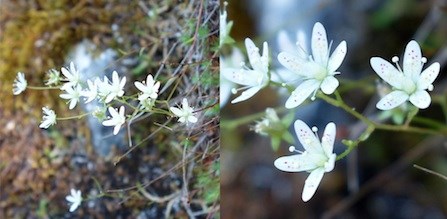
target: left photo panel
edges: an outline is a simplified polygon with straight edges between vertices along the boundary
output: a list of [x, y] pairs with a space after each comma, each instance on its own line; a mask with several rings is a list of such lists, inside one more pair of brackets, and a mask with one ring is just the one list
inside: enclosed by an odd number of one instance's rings
[[219, 78], [219, 23], [220, 5], [218, 0], [163, 1], [157, 0], [124, 1], [87, 0], [75, 1], [69, 0], [29, 1], [0, 0], [0, 127], [0, 195], [0, 218], [220, 218]]

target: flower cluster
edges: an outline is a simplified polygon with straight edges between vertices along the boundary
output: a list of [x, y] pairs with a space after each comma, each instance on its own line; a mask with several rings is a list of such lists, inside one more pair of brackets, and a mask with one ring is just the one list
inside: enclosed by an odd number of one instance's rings
[[[100, 120], [104, 126], [110, 126], [114, 127], [113, 134], [117, 135], [122, 126], [131, 115], [125, 115], [125, 107], [122, 105], [118, 109], [113, 107], [114, 104], [130, 104], [126, 101], [133, 98], [124, 96], [125, 93], [126, 77], [120, 77], [117, 71], [113, 71], [111, 81], [106, 75], [102, 79], [98, 77], [91, 79], [83, 80], [80, 73], [76, 68], [72, 61], [69, 68], [62, 67], [60, 72], [53, 69], [48, 71], [46, 85], [53, 86], [61, 84], [59, 88], [63, 93], [58, 96], [63, 99], [67, 100], [68, 108], [72, 111], [82, 100], [86, 104], [95, 100], [99, 102], [102, 106], [89, 113]], [[155, 104], [159, 94], [160, 85], [160, 81], [156, 81], [153, 76], [148, 74], [145, 81], [135, 81], [134, 85], [140, 92], [137, 99], [139, 102], [138, 106], [131, 108], [145, 112], [152, 112], [152, 108]], [[173, 115], [179, 117], [179, 122], [186, 123], [194, 123], [198, 121], [192, 107], [189, 106], [186, 98], [183, 98], [183, 108], [171, 107], [169, 109]], [[55, 124], [57, 119], [56, 113], [48, 107], [42, 108], [43, 114], [42, 121], [39, 127], [46, 129]], [[29, 87], [23, 73], [19, 72], [13, 84], [13, 94], [17, 95], [29, 88], [35, 87]], [[106, 108], [110, 116], [106, 117]]]
[[[55, 111], [46, 106], [42, 108], [43, 115], [39, 128], [46, 129], [56, 124], [58, 120], [76, 119], [86, 115], [91, 115], [98, 119], [104, 127], [113, 127], [113, 134], [117, 135], [126, 121], [134, 119], [145, 114], [156, 114], [156, 113], [178, 117], [178, 122], [187, 124], [198, 122], [197, 114], [186, 98], [182, 98], [182, 107], [168, 106], [165, 108], [155, 108], [162, 103], [167, 103], [167, 100], [158, 101], [161, 82], [156, 80], [151, 74], [147, 75], [146, 80], [142, 81], [135, 81], [134, 84], [139, 93], [133, 95], [125, 96], [126, 77], [120, 77], [117, 71], [113, 71], [111, 79], [105, 76], [101, 79], [100, 77], [91, 78], [84, 80], [81, 73], [77, 69], [74, 63], [70, 63], [69, 68], [62, 67], [60, 72], [56, 70], [52, 69], [47, 72], [47, 81], [44, 83], [49, 87], [37, 87], [29, 86], [24, 73], [19, 72], [13, 84], [13, 94], [17, 95], [23, 92], [27, 89], [49, 89], [59, 88], [61, 93], [59, 97], [67, 101], [68, 109], [72, 110], [81, 103], [87, 104], [93, 101], [97, 102], [91, 111], [84, 114], [71, 117], [62, 118], [58, 118]], [[81, 204], [82, 200], [81, 191], [72, 189], [69, 195], [65, 197], [70, 204], [69, 212], [74, 212]], [[131, 114], [126, 114], [126, 109], [134, 110]]]

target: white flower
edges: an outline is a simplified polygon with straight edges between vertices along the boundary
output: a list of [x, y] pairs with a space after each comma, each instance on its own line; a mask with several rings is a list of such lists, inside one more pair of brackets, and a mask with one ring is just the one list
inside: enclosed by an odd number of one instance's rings
[[123, 91], [126, 81], [126, 77], [123, 77], [120, 81], [120, 79], [117, 72], [115, 71], [113, 71], [112, 76], [112, 80], [111, 84], [105, 83], [101, 84], [104, 85], [105, 85], [104, 88], [107, 92], [106, 98], [105, 99], [105, 103], [109, 103], [110, 102], [117, 97], [120, 97], [124, 95], [124, 89]]
[[27, 82], [25, 78], [24, 73], [20, 72], [18, 72], [13, 84], [13, 94], [16, 95], [20, 94], [21, 93], [26, 90], [27, 86]]
[[[232, 103], [237, 103], [248, 99], [256, 94], [256, 93], [267, 85], [269, 81], [268, 68], [268, 63], [269, 59], [268, 54], [268, 45], [265, 41], [263, 45], [263, 50], [262, 57], [259, 53], [259, 48], [256, 47], [252, 40], [251, 41], [249, 38], [245, 39], [245, 43], [250, 64], [253, 70], [246, 67], [244, 63], [240, 63], [244, 68], [227, 68], [221, 69], [221, 74], [229, 80], [237, 84], [245, 85], [237, 90], [246, 89], [240, 96], [235, 99], [230, 102]], [[238, 92], [235, 88], [233, 93]]]
[[71, 202], [71, 205], [69, 211], [72, 212], [76, 210], [80, 205], [82, 201], [81, 191], [79, 190], [77, 190], [71, 189], [71, 194], [65, 197], [68, 202]]
[[[282, 171], [291, 172], [297, 172], [306, 171], [311, 173], [306, 180], [305, 183], [302, 195], [302, 200], [306, 202], [311, 199], [319, 185], [325, 172], [329, 172], [333, 170], [335, 165], [336, 154], [332, 152], [336, 134], [336, 127], [334, 123], [328, 123], [324, 131], [323, 137], [320, 142], [316, 134], [317, 128], [313, 126], [312, 131], [302, 120], [297, 120], [294, 125], [295, 131], [299, 141], [304, 147], [305, 151], [297, 155], [284, 156], [279, 158], [274, 161], [274, 166]], [[291, 152], [296, 151], [294, 145], [289, 148]]]
[[88, 103], [95, 99], [98, 95], [98, 84], [99, 78], [95, 78], [97, 79], [93, 82], [91, 80], [87, 80], [88, 88], [87, 90], [83, 90], [81, 93], [82, 96], [87, 97], [85, 101], [85, 103]]
[[409, 100], [412, 104], [421, 109], [427, 108], [431, 102], [431, 98], [426, 90], [430, 91], [434, 89], [432, 84], [438, 75], [440, 70], [440, 65], [437, 61], [423, 71], [422, 70], [423, 64], [427, 62], [426, 58], [422, 56], [420, 46], [416, 41], [412, 40], [407, 44], [404, 55], [403, 66], [403, 72], [398, 64], [399, 58], [395, 56], [392, 60], [396, 65], [397, 69], [389, 62], [379, 57], [372, 57], [370, 61], [372, 67], [377, 74], [386, 82], [392, 86], [394, 90], [381, 99], [376, 105], [377, 108], [383, 110], [389, 110], [394, 108]]
[[188, 102], [186, 98], [183, 98], [182, 104], [182, 108], [181, 109], [176, 107], [170, 107], [170, 111], [175, 114], [175, 116], [179, 117], [178, 121], [182, 123], [186, 123], [188, 122], [195, 123], [199, 120], [194, 116], [193, 109], [193, 108], [188, 105]]
[[285, 103], [285, 108], [293, 108], [298, 106], [305, 101], [308, 97], [312, 95], [311, 100], [314, 100], [316, 92], [320, 89], [326, 94], [332, 94], [338, 86], [339, 84], [338, 80], [333, 76], [340, 73], [335, 71], [339, 68], [346, 54], [347, 50], [346, 42], [344, 40], [339, 44], [330, 57], [329, 56], [329, 49], [326, 32], [322, 24], [318, 22], [316, 22], [313, 28], [311, 43], [312, 56], [308, 55], [306, 59], [299, 55], [286, 52], [281, 52], [278, 56], [278, 61], [285, 67], [303, 78], [303, 82], [295, 89]]
[[66, 77], [65, 78], [64, 80], [67, 82], [59, 89], [64, 90], [65, 90], [70, 87], [74, 87], [78, 85], [80, 81], [80, 75], [78, 71], [76, 69], [73, 62], [71, 62], [70, 65], [70, 70], [66, 69], [68, 68], [62, 67], [61, 70], [62, 74]]
[[119, 113], [115, 108], [111, 107], [108, 108], [111, 118], [109, 116], [109, 120], [104, 121], [101, 123], [105, 126], [115, 126], [114, 129], [113, 134], [116, 135], [117, 135], [121, 127], [125, 122], [125, 110], [124, 106], [120, 106]]
[[55, 112], [47, 107], [43, 107], [42, 109], [44, 114], [42, 118], [43, 119], [39, 127], [42, 128], [46, 129], [52, 125], [56, 124], [56, 116]]
[[69, 109], [73, 109], [76, 105], [81, 95], [82, 89], [80, 85], [79, 84], [74, 87], [68, 86], [70, 87], [65, 88], [65, 91], [66, 93], [60, 95], [61, 98], [65, 99], [69, 99]]
[[139, 81], [134, 82], [135, 86], [141, 91], [144, 93], [140, 94], [138, 98], [140, 101], [148, 98], [155, 99], [158, 97], [158, 91], [160, 86], [160, 82], [153, 79], [152, 75], [149, 74], [147, 77], [146, 82], [145, 81], [141, 82], [137, 82]]

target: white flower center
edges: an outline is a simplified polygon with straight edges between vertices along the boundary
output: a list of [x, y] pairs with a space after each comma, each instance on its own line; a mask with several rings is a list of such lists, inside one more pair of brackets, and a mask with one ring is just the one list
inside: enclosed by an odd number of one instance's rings
[[328, 73], [327, 68], [321, 66], [316, 63], [315, 62], [312, 66], [311, 64], [310, 70], [314, 73], [313, 78], [319, 81], [322, 81], [327, 77]]
[[403, 82], [403, 86], [402, 87], [403, 91], [407, 92], [406, 93], [410, 95], [414, 93], [417, 89], [417, 87], [415, 83], [411, 80], [407, 78], [405, 78]]

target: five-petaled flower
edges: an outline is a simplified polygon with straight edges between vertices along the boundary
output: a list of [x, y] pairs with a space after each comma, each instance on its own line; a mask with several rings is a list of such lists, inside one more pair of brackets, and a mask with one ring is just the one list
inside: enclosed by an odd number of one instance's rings
[[[294, 124], [295, 131], [299, 141], [303, 146], [305, 150], [304, 152], [298, 151], [300, 154], [281, 157], [274, 161], [274, 166], [282, 171], [291, 172], [297, 172], [306, 171], [311, 173], [306, 180], [305, 183], [302, 195], [302, 200], [306, 202], [311, 199], [319, 185], [325, 172], [329, 172], [333, 170], [335, 165], [336, 154], [332, 152], [336, 134], [336, 126], [332, 122], [327, 124], [320, 142], [316, 133], [318, 128], [314, 127], [311, 130], [302, 120], [297, 120]], [[292, 146], [288, 149], [292, 152], [297, 151], [294, 146]]]
[[67, 196], [66, 195], [66, 200], [71, 203], [71, 205], [69, 211], [72, 212], [76, 210], [80, 205], [82, 201], [81, 191], [79, 190], [77, 190], [71, 189], [71, 194]]
[[256, 94], [256, 93], [267, 85], [269, 81], [268, 69], [269, 63], [268, 46], [267, 42], [264, 42], [262, 56], [260, 55], [258, 46], [257, 48], [252, 40], [246, 37], [245, 43], [250, 64], [253, 69], [246, 67], [244, 63], [241, 62], [242, 68], [227, 68], [221, 69], [221, 74], [229, 80], [237, 84], [243, 85], [244, 86], [238, 89], [233, 89], [233, 93], [235, 93], [239, 90], [246, 89], [240, 96], [231, 101], [231, 103], [237, 103], [248, 99]]
[[[295, 89], [285, 103], [285, 108], [295, 108], [305, 101], [308, 97], [312, 95], [311, 100], [314, 100], [316, 92], [320, 89], [326, 94], [332, 94], [338, 86], [339, 84], [338, 80], [333, 76], [340, 73], [335, 71], [338, 69], [345, 57], [347, 50], [347, 46], [345, 41], [343, 41], [339, 44], [330, 57], [329, 56], [329, 48], [325, 29], [321, 23], [317, 22], [313, 28], [311, 42], [312, 56], [307, 56], [307, 58], [286, 52], [281, 52], [278, 56], [278, 61], [285, 67], [303, 78], [303, 82]], [[305, 51], [302, 47], [298, 49]]]
[[195, 123], [199, 120], [194, 116], [193, 110], [194, 111], [192, 107], [190, 107], [186, 98], [183, 98], [182, 103], [182, 108], [172, 107], [169, 108], [172, 113], [176, 116], [179, 117], [178, 122], [185, 123], [192, 122], [190, 123]]
[[69, 109], [73, 109], [76, 105], [81, 95], [82, 89], [80, 85], [79, 84], [74, 87], [72, 87], [70, 86], [65, 88], [66, 93], [60, 95], [60, 97], [64, 99], [68, 99], [69, 105]]
[[55, 112], [47, 107], [43, 107], [42, 110], [44, 115], [43, 115], [42, 119], [43, 119], [39, 127], [42, 128], [46, 129], [52, 125], [56, 124], [56, 116]]
[[133, 84], [143, 93], [139, 95], [138, 100], [142, 101], [143, 100], [148, 98], [155, 99], [158, 97], [158, 91], [160, 86], [160, 82], [154, 80], [152, 75], [149, 74], [147, 77], [146, 81], [140, 82], [137, 81]]
[[114, 129], [113, 134], [116, 135], [117, 135], [121, 127], [125, 122], [125, 110], [124, 106], [121, 106], [119, 110], [119, 112], [114, 108], [113, 107], [109, 107], [108, 110], [111, 116], [111, 119], [109, 116], [109, 120], [104, 121], [101, 123], [105, 126], [115, 126]]
[[440, 70], [440, 64], [436, 62], [431, 65], [423, 71], [422, 70], [423, 64], [427, 62], [426, 58], [422, 56], [420, 46], [416, 41], [412, 40], [407, 44], [404, 55], [403, 65], [403, 69], [400, 68], [398, 64], [399, 58], [396, 56], [392, 58], [392, 62], [396, 63], [396, 68], [389, 62], [379, 57], [372, 57], [370, 63], [375, 72], [386, 82], [392, 86], [394, 90], [381, 99], [376, 105], [377, 108], [383, 110], [390, 110], [402, 104], [408, 100], [415, 106], [421, 109], [427, 108], [431, 102], [431, 98], [426, 90], [430, 91], [434, 89], [432, 84], [438, 75]]
[[27, 82], [25, 78], [24, 73], [20, 72], [18, 72], [13, 84], [13, 94], [16, 95], [20, 94], [21, 93], [26, 90], [27, 86]]
[[108, 83], [105, 78], [104, 82], [99, 84], [98, 89], [103, 90], [104, 90], [106, 94], [105, 97], [105, 103], [109, 103], [110, 102], [117, 97], [122, 97], [124, 94], [124, 88], [126, 81], [126, 77], [121, 78], [120, 80], [118, 73], [115, 71], [113, 71], [112, 76], [112, 80], [111, 84]]

